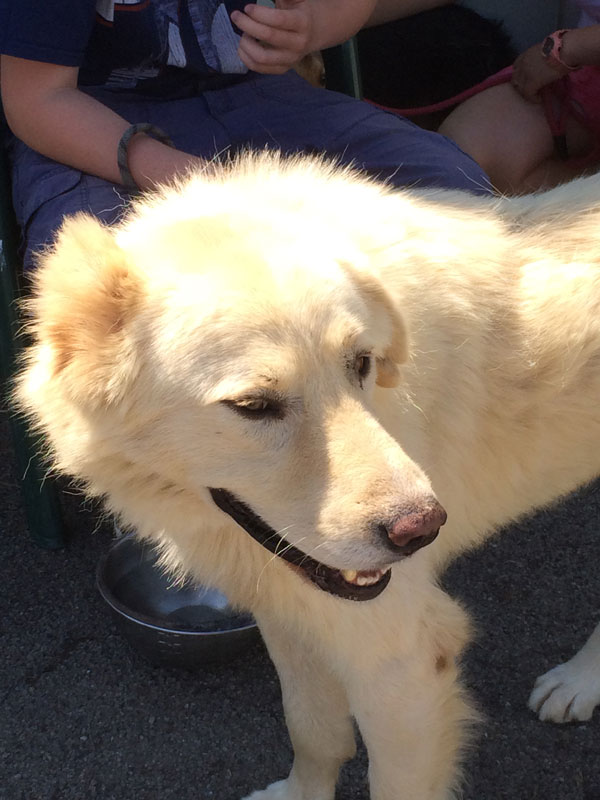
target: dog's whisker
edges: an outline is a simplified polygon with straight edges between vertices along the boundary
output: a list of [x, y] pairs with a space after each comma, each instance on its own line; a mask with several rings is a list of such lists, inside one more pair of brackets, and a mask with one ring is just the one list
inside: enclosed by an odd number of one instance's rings
[[421, 414], [426, 421], [428, 421], [428, 419], [427, 415], [423, 409], [417, 404], [411, 396], [407, 396], [407, 400], [411, 406]]
[[295, 527], [296, 523], [291, 523], [275, 531], [275, 534], [278, 535], [282, 536], [288, 531]]
[[272, 563], [276, 562], [279, 556], [278, 554], [273, 554], [269, 559], [262, 569], [257, 578], [256, 585], [256, 592], [258, 593], [260, 589], [260, 585], [262, 577], [265, 571]]
[[388, 184], [392, 184], [392, 182], [394, 178], [399, 172], [401, 168], [402, 164], [399, 164], [396, 168], [390, 175], [386, 177], [384, 183]]
[[[267, 562], [261, 571], [257, 579], [256, 586], [257, 592], [260, 587], [260, 583], [263, 574], [269, 565], [285, 554], [287, 550], [295, 547], [303, 542], [307, 537], [305, 536], [298, 540], [298, 542], [294, 544], [287, 542], [284, 547], [280, 549], [276, 549], [276, 551]], [[305, 553], [303, 559], [299, 562], [298, 566], [302, 566], [306, 558], [311, 558], [309, 554]], [[326, 543], [320, 543], [311, 549], [311, 553], [320, 547]], [[294, 526], [290, 525], [280, 531], [284, 531]]]
[[497, 191], [489, 178], [486, 175], [486, 180], [482, 181], [477, 180], [473, 177], [467, 174], [465, 170], [461, 167], [459, 167], [459, 170], [468, 181], [478, 188], [488, 192], [490, 189], [495, 192]]
[[27, 464], [23, 473], [22, 472], [21, 480], [24, 481], [27, 476], [28, 473], [34, 457], [33, 456], [28, 459], [28, 460]]
[[275, 555], [281, 555], [285, 553], [290, 549], [292, 549], [303, 542], [306, 537], [302, 537], [296, 544], [283, 540], [278, 543], [283, 545], [280, 549], [278, 545], [275, 551]]
[[273, 539], [283, 536], [285, 532], [290, 530], [294, 527], [294, 523], [284, 527], [279, 530], [275, 531], [269, 536], [265, 539], [265, 543], [269, 542]]
[[[270, 564], [276, 561], [288, 549], [295, 545], [286, 542], [286, 546], [282, 549], [278, 551], [277, 546], [275, 552], [267, 562], [261, 571], [257, 579], [256, 586], [257, 593], [259, 591], [261, 578], [264, 572]], [[280, 532], [274, 532], [273, 535], [266, 540], [267, 541], [277, 535], [281, 535], [282, 532], [292, 528], [293, 524], [280, 529]], [[302, 537], [301, 542], [306, 537]]]
[[315, 552], [327, 544], [326, 542], [320, 542], [315, 545], [309, 550], [304, 553], [305, 557], [310, 558], [312, 558]]
[[211, 167], [218, 166], [225, 155], [229, 154], [230, 159], [231, 157], [231, 147], [227, 145], [221, 148], [216, 150], [214, 154], [202, 167], [202, 171], [206, 171], [209, 166]]
[[112, 213], [120, 210], [125, 207], [126, 204], [124, 199], [120, 197], [121, 201], [119, 204], [118, 204], [114, 206], [105, 208], [101, 210], [101, 213], [104, 214]]

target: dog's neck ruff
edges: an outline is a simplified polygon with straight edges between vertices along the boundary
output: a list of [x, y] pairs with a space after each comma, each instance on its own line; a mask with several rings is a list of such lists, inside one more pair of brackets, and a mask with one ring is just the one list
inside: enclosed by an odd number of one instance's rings
[[341, 571], [317, 561], [289, 543], [273, 529], [246, 504], [240, 500], [228, 490], [209, 488], [209, 492], [217, 506], [229, 516], [258, 542], [273, 554], [283, 559], [299, 570], [320, 589], [343, 599], [361, 601], [374, 599], [385, 589], [391, 577], [391, 570], [386, 571], [376, 583], [362, 586], [353, 584], [344, 579]]

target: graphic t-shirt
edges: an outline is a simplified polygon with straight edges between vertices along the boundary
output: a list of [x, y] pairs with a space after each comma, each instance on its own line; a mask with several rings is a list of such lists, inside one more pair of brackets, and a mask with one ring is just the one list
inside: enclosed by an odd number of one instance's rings
[[63, 0], [59, 3], [51, 3], [46, 0], [0, 0], [0, 53], [46, 62], [80, 67], [80, 83], [87, 85], [104, 85], [115, 88], [133, 88], [141, 82], [154, 79], [168, 68], [180, 68], [204, 76], [219, 74], [238, 74], [248, 71], [236, 53], [240, 32], [231, 24], [230, 15], [234, 9], [243, 9], [248, 0]]

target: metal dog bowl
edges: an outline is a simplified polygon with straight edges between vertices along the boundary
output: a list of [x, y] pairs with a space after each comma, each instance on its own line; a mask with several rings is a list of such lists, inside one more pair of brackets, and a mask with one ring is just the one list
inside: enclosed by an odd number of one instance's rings
[[101, 559], [97, 569], [97, 586], [102, 596], [109, 606], [119, 627], [134, 649], [154, 664], [194, 669], [205, 663], [228, 661], [241, 653], [259, 638], [258, 628], [251, 615], [233, 610], [222, 592], [187, 581], [183, 584], [177, 583], [156, 564], [156, 553], [152, 547], [128, 535], [115, 542]]

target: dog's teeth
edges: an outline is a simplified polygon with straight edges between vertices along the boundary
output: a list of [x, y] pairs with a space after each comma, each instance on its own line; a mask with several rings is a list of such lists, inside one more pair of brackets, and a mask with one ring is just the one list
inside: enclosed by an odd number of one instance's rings
[[363, 575], [359, 574], [357, 578], [357, 583], [360, 585], [368, 585], [373, 584], [379, 581], [383, 574], [383, 571], [378, 571], [374, 572], [370, 572]]
[[384, 574], [384, 570], [374, 570], [362, 572], [351, 570], [344, 570], [340, 572], [345, 581], [360, 586], [367, 586], [378, 582]]

